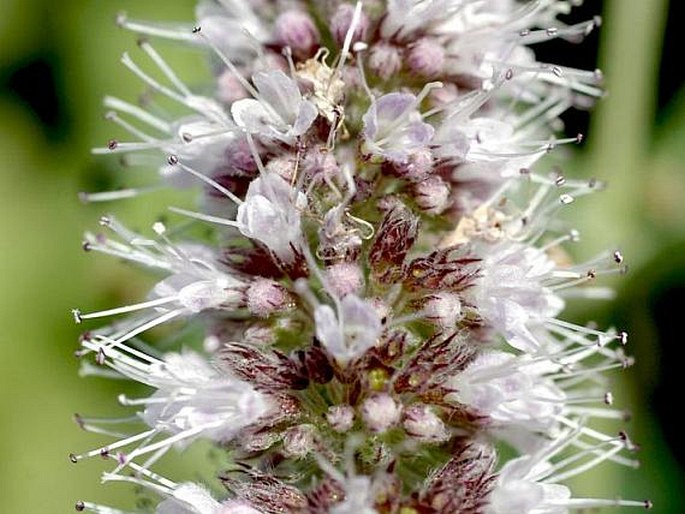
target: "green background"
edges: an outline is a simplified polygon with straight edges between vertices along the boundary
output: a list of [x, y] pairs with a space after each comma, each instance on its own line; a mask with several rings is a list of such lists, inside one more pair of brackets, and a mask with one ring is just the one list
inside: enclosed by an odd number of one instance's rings
[[[77, 377], [78, 363], [73, 357], [79, 330], [73, 324], [69, 309], [79, 306], [93, 310], [140, 298], [150, 281], [140, 272], [80, 251], [81, 234], [87, 229], [96, 230], [98, 216], [113, 208], [124, 219], [148, 225], [163, 210], [170, 194], [107, 205], [82, 205], [76, 192], [120, 184], [116, 169], [109, 160], [92, 158], [87, 149], [104, 144], [112, 135], [112, 127], [102, 120], [101, 96], [110, 93], [133, 100], [143, 88], [117, 61], [124, 50], [137, 51], [134, 36], [115, 27], [115, 12], [123, 9], [140, 18], [156, 20], [192, 20], [193, 1], [134, 0], [3, 0], [0, 21], [0, 84], [21, 64], [40, 54], [56, 62], [59, 101], [64, 115], [57, 129], [47, 133], [33, 112], [8, 91], [0, 89], [0, 419], [0, 513], [71, 513], [74, 501], [81, 498], [114, 505], [131, 504], [129, 487], [97, 484], [106, 464], [96, 459], [73, 466], [66, 455], [97, 445], [100, 439], [80, 431], [70, 418], [75, 411], [106, 416], [116, 411], [115, 398], [122, 384]], [[614, 389], [618, 404], [631, 406], [635, 415], [627, 429], [641, 446], [642, 470], [629, 472], [607, 465], [582, 478], [576, 485], [582, 494], [653, 499], [655, 513], [685, 513], [683, 474], [665, 443], [649, 400], [663, 368], [663, 347], [683, 344], [676, 330], [672, 339], [659, 340], [664, 331], [655, 323], [650, 301], [673, 285], [685, 283], [685, 94], [676, 95], [655, 124], [657, 72], [666, 17], [667, 0], [610, 0], [605, 3], [601, 33], [600, 62], [610, 94], [595, 111], [585, 151], [576, 153], [572, 173], [608, 180], [611, 188], [588, 201], [579, 202], [573, 213], [584, 233], [582, 255], [619, 244], [631, 264], [632, 272], [615, 283], [620, 295], [614, 304], [576, 305], [573, 313], [583, 320], [590, 316], [603, 324], [616, 322], [631, 329], [631, 351], [639, 358], [637, 366], [619, 375]], [[202, 84], [208, 73], [201, 55], [176, 45], [159, 44], [191, 85]], [[673, 391], [673, 410], [682, 409], [682, 386]], [[190, 458], [201, 461], [205, 452], [198, 450]], [[193, 462], [184, 469], [192, 477]]]

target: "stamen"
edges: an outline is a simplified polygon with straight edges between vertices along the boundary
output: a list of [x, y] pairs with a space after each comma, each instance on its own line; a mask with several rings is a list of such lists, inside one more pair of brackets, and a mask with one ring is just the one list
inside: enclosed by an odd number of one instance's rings
[[74, 455], [76, 454], [70, 454], [69, 458], [72, 463], [76, 463], [83, 459], [101, 455], [103, 452], [108, 453], [113, 450], [127, 446], [133, 443], [144, 439], [157, 433], [157, 429], [152, 429], [120, 440], [108, 445], [90, 451], [84, 454]]
[[167, 134], [171, 134], [171, 128], [169, 124], [145, 110], [139, 107], [112, 96], [106, 96], [104, 99], [104, 103], [105, 107], [130, 114], [140, 121], [141, 121], [158, 130]]
[[155, 24], [128, 19], [127, 13], [121, 12], [117, 15], [116, 22], [118, 26], [137, 33], [157, 37], [190, 42], [195, 41], [189, 29], [186, 25], [179, 25], [175, 27], [171, 25], [166, 26], [159, 24]]
[[85, 203], [93, 203], [106, 202], [133, 198], [142, 195], [159, 191], [162, 187], [158, 186], [153, 186], [155, 187], [139, 188], [128, 188], [110, 191], [98, 192], [94, 193], [82, 192], [78, 193], [79, 200]]
[[110, 316], [137, 311], [170, 303], [177, 300], [179, 296], [170, 296], [148, 301], [117, 308], [85, 314], [83, 314], [77, 309], [72, 310], [78, 323], [85, 319], [92, 319]]
[[331, 78], [331, 84], [333, 81], [333, 76], [339, 76], [344, 65], [347, 59], [354, 34], [360, 22], [362, 7], [362, 0], [359, 0], [356, 4], [350, 24], [345, 36], [339, 58], [335, 73]]
[[77, 512], [82, 512], [87, 511], [92, 512], [98, 514], [129, 514], [124, 511], [105, 506], [103, 506], [80, 500], [76, 502], [74, 507]]
[[167, 159], [170, 166], [178, 166], [183, 170], [204, 182], [223, 194], [237, 205], [240, 205], [244, 202], [232, 192], [211, 178], [180, 162], [178, 158], [174, 155], [170, 155]]
[[141, 40], [139, 43], [140, 48], [148, 55], [168, 79], [179, 91], [182, 95], [187, 97], [193, 95], [190, 91], [156, 50], [145, 40]]
[[121, 62], [123, 64], [144, 82], [149, 85], [152, 89], [160, 93], [181, 104], [186, 104], [185, 97], [173, 91], [167, 87], [162, 85], [140, 69], [136, 63], [132, 60], [127, 52], [122, 55]]
[[181, 208], [170, 206], [169, 210], [178, 214], [202, 221], [210, 223], [222, 225], [227, 226], [234, 228], [240, 228], [242, 225], [235, 221], [215, 216], [204, 214], [199, 212], [186, 210]]

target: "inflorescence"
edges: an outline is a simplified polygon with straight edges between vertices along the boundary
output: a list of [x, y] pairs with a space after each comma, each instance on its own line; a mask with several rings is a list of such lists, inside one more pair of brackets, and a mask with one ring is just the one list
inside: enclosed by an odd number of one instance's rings
[[[123, 56], [122, 63], [147, 86], [139, 104], [107, 96], [107, 119], [129, 134], [94, 150], [95, 154], [119, 154], [126, 167], [155, 169], [148, 187], [81, 194], [89, 203], [136, 197], [167, 187], [200, 189], [197, 210], [170, 207], [175, 225], [158, 221], [145, 233], [133, 232], [112, 215], [101, 217], [102, 232], [86, 234], [82, 248], [151, 268], [162, 277], [142, 302], [97, 312], [72, 311], [75, 321], [89, 327], [93, 318], [111, 318], [110, 325], [85, 332], [81, 339], [82, 374], [130, 379], [146, 386], [147, 396], [118, 398], [133, 414], [120, 419], [75, 417], [81, 428], [107, 436], [106, 445], [69, 457], [74, 463], [96, 455], [112, 462], [102, 480], [135, 483], [148, 500], [136, 511], [163, 514], [561, 514], [603, 506], [651, 507], [650, 501], [577, 497], [564, 482], [607, 461], [634, 468], [636, 446], [625, 432], [605, 433], [596, 420], [626, 421], [627, 413], [615, 407], [605, 372], [630, 366], [625, 332], [574, 324], [561, 318], [567, 299], [610, 299], [612, 291], [594, 284], [600, 275], [625, 272], [623, 254], [612, 249], [576, 265], [565, 248], [581, 236], [559, 217], [578, 198], [602, 188], [600, 182], [566, 178], [555, 163], [564, 146], [580, 142], [583, 136], [564, 137], [560, 115], [570, 108], [590, 108], [602, 94], [601, 73], [538, 62], [530, 45], [556, 39], [578, 42], [601, 24], [599, 18], [571, 26], [559, 21], [579, 0], [371, 0], [357, 1], [201, 0], [195, 25], [155, 24], [118, 16], [118, 25], [141, 36], [139, 54]], [[214, 483], [175, 482], [154, 470], [170, 449], [182, 450], [200, 438], [214, 442], [228, 456]], [[179, 40], [206, 52], [215, 72], [213, 96], [192, 91], [156, 49], [160, 39]], [[162, 325], [196, 327], [183, 337], [151, 336], [149, 330]], [[121, 510], [79, 500], [76, 511], [123, 514]]]

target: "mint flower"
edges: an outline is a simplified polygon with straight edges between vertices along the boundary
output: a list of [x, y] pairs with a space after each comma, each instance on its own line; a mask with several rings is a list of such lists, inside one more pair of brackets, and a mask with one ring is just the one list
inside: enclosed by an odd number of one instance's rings
[[[80, 339], [81, 375], [130, 380], [144, 386], [139, 396], [120, 395], [117, 400], [131, 414], [121, 418], [75, 417], [80, 427], [106, 438], [102, 446], [70, 457], [73, 463], [99, 455], [111, 465], [101, 480], [131, 482], [142, 499], [134, 513], [183, 514], [558, 514], [604, 507], [651, 507], [650, 501], [581, 497], [566, 481], [603, 464], [636, 467], [635, 445], [620, 427], [627, 415], [615, 403], [607, 373], [631, 366], [624, 331], [567, 322], [563, 308], [575, 299], [609, 299], [613, 293], [596, 282], [604, 275], [625, 272], [623, 254], [613, 249], [576, 265], [564, 249], [581, 238], [568, 221], [577, 198], [594, 193], [602, 184], [551, 173], [548, 159], [559, 147], [581, 141], [583, 135], [564, 137], [559, 116], [571, 107], [590, 107], [601, 95], [600, 74], [536, 61], [533, 44], [557, 38], [577, 41], [599, 25], [599, 18], [569, 27], [556, 19], [577, 2], [564, 0], [383, 0], [317, 2], [248, 0], [202, 0], [197, 7], [197, 23], [161, 24], [119, 16], [119, 25], [146, 38], [138, 47], [156, 73], [137, 65], [139, 58], [125, 53], [122, 63], [145, 85], [147, 102], [139, 105], [114, 97], [106, 97], [107, 119], [129, 134], [93, 150], [97, 155], [116, 154], [127, 164], [147, 164], [150, 183], [139, 189], [83, 193], [84, 201], [100, 202], [139, 196], [167, 187], [184, 189], [198, 201], [195, 210], [169, 206], [169, 221], [135, 233], [109, 214], [101, 218], [102, 233], [87, 233], [82, 248], [150, 269], [158, 278], [145, 298], [98, 312], [73, 310], [73, 318], [88, 329]], [[214, 460], [214, 481], [173, 481], [157, 464], [170, 452], [182, 451], [202, 439], [228, 458]], [[195, 46], [213, 63], [213, 83], [189, 86], [163, 57], [164, 38]], [[107, 514], [133, 513], [78, 500], [75, 510]], [[185, 476], [199, 476], [188, 466]]]

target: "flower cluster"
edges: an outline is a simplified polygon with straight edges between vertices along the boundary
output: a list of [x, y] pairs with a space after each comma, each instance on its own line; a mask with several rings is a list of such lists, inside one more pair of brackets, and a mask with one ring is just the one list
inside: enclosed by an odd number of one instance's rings
[[[595, 419], [623, 419], [626, 413], [614, 407], [604, 371], [630, 366], [625, 333], [577, 325], [560, 318], [567, 299], [609, 297], [611, 292], [592, 283], [600, 275], [624, 271], [621, 252], [608, 250], [590, 261], [574, 265], [564, 247], [580, 237], [556, 215], [579, 197], [599, 189], [599, 183], [566, 179], [546, 155], [582, 137], [561, 137], [560, 114], [572, 107], [588, 108], [601, 94], [601, 74], [538, 62], [529, 45], [553, 39], [579, 40], [599, 25], [599, 18], [572, 26], [557, 20], [579, 2], [572, 0], [396, 0], [332, 1], [204, 0], [198, 5], [196, 26], [152, 24], [119, 16], [119, 25], [142, 36], [139, 59], [126, 54], [121, 62], [145, 83], [149, 91], [141, 105], [107, 97], [108, 118], [128, 134], [125, 141], [112, 139], [95, 153], [122, 153], [126, 165], [154, 165], [149, 188], [83, 194], [86, 201], [103, 201], [139, 195], [163, 187], [202, 189], [198, 210], [170, 208], [184, 223], [173, 229], [157, 221], [149, 234], [132, 232], [113, 216], [101, 217], [102, 233], [87, 234], [83, 247], [153, 269], [162, 276], [144, 301], [99, 312], [72, 311], [77, 324], [108, 316], [113, 323], [84, 333], [79, 351], [83, 374], [131, 379], [147, 386], [148, 396], [118, 399], [136, 415], [120, 419], [76, 417], [81, 427], [110, 437], [106, 445], [69, 458], [74, 462], [93, 455], [112, 460], [102, 480], [134, 482], [152, 499], [140, 511], [162, 514], [559, 514], [605, 506], [651, 507], [648, 501], [576, 497], [563, 482], [606, 461], [633, 467], [635, 446], [624, 432], [607, 434], [596, 427]], [[183, 449], [198, 439], [213, 440], [230, 459], [214, 484], [175, 482], [153, 470], [169, 449]], [[150, 42], [177, 39], [204, 50], [215, 65], [214, 95], [205, 96], [191, 90]], [[167, 325], [197, 327], [156, 350], [149, 344], [151, 328]], [[77, 511], [118, 514], [123, 511], [79, 500]], [[200, 225], [209, 229], [200, 238], [187, 228]]]

